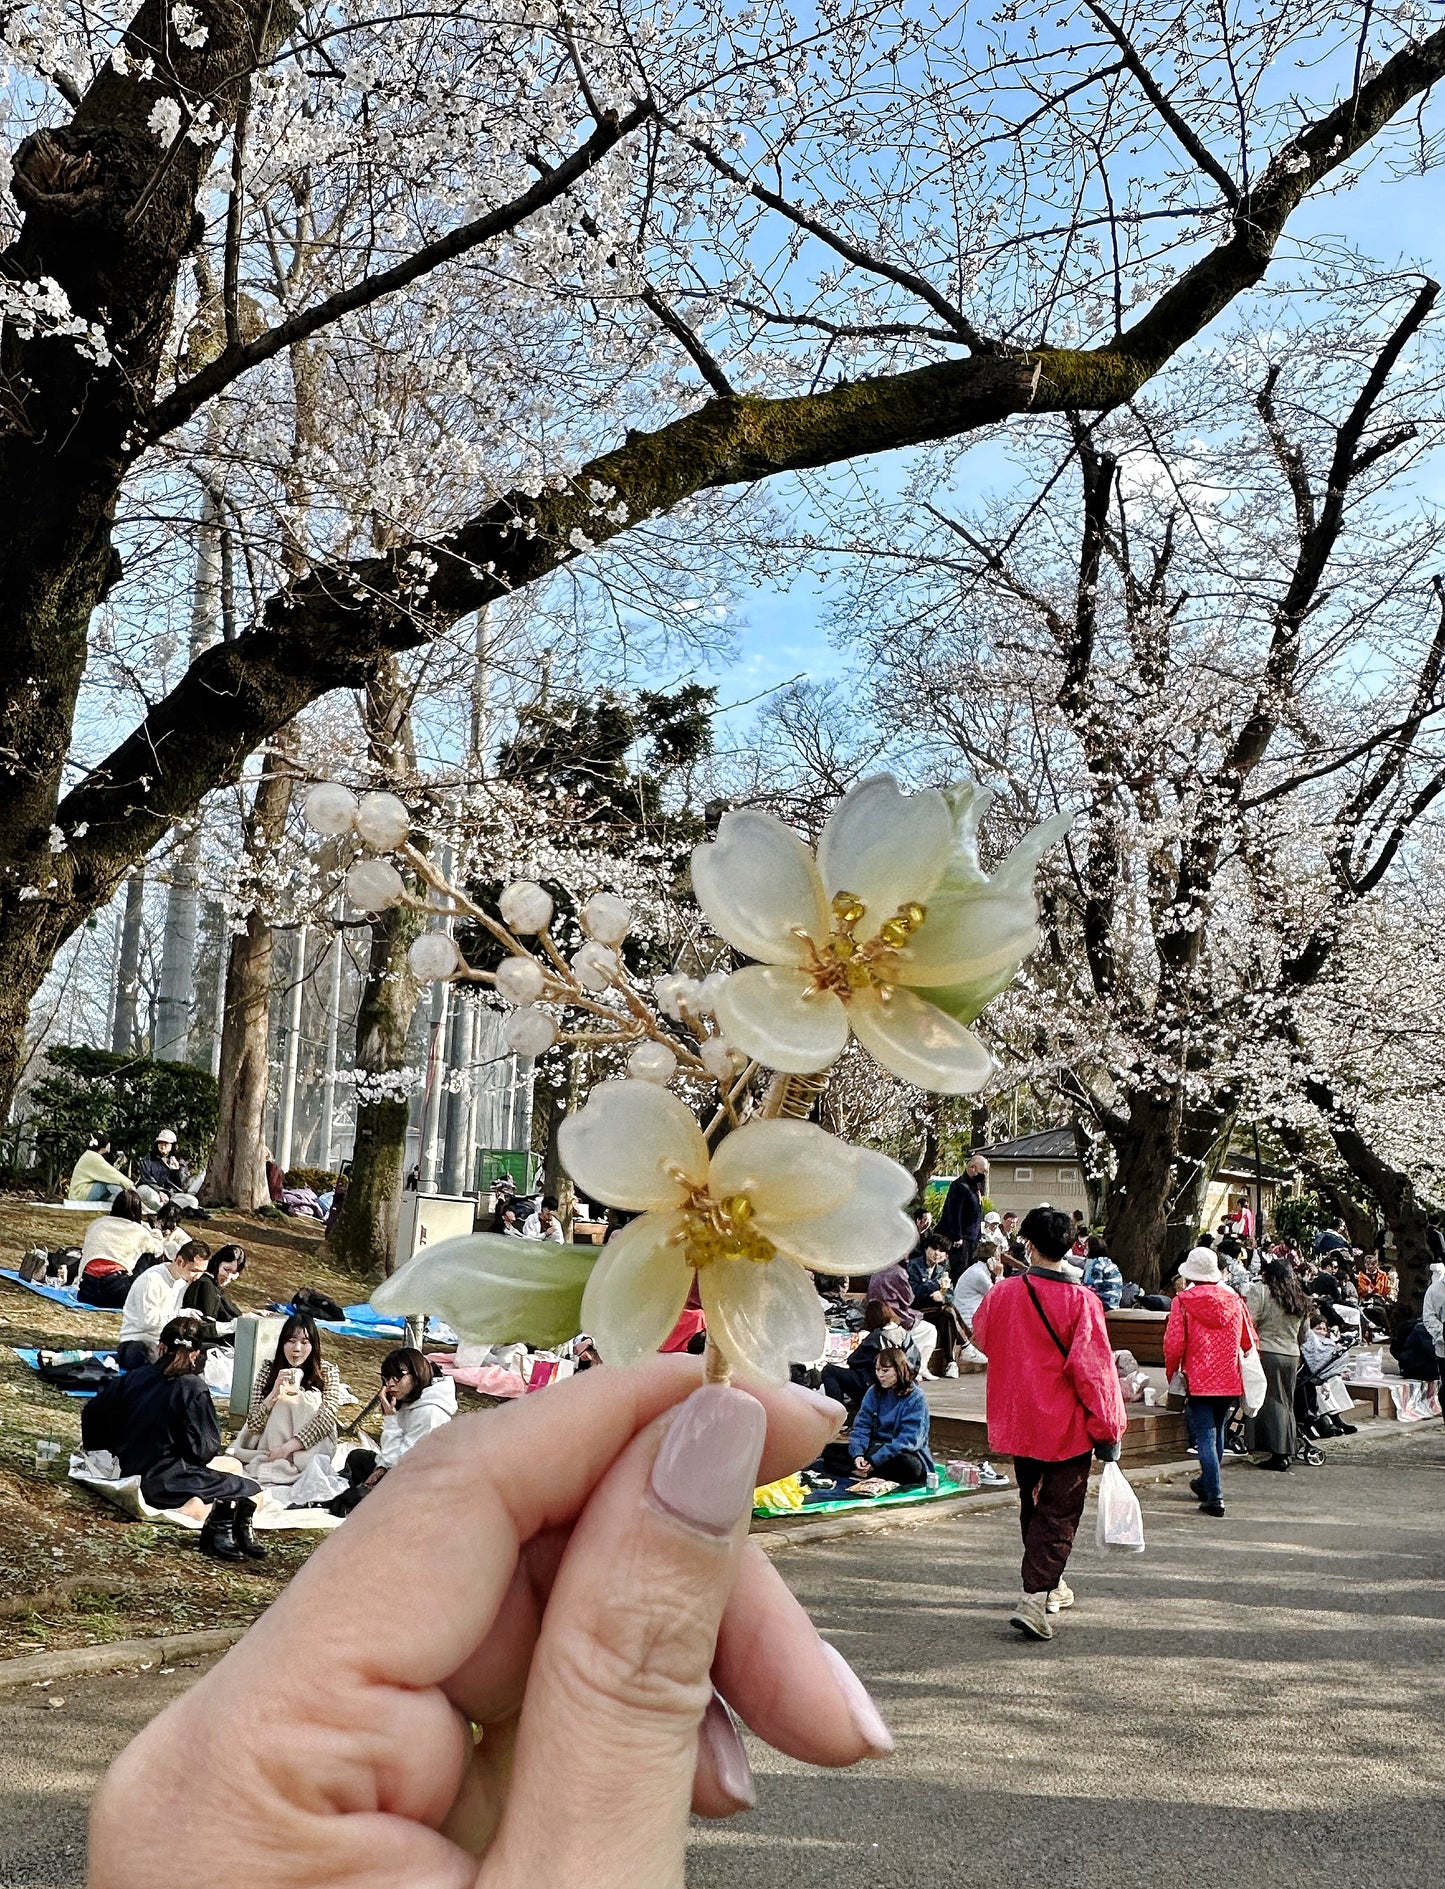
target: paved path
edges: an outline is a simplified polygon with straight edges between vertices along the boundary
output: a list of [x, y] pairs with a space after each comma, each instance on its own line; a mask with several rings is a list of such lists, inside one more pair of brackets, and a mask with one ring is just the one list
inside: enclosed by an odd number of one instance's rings
[[[1285, 1478], [1232, 1468], [1227, 1521], [1200, 1519], [1181, 1488], [1144, 1491], [1150, 1551], [1138, 1560], [1100, 1562], [1082, 1551], [1073, 1571], [1081, 1602], [1050, 1646], [1023, 1645], [1003, 1624], [1018, 1559], [1011, 1515], [978, 1516], [788, 1552], [779, 1561], [824, 1628], [869, 1679], [899, 1738], [893, 1761], [820, 1776], [756, 1749], [760, 1809], [735, 1823], [700, 1829], [688, 1876], [701, 1889], [1271, 1889], [1433, 1889], [1445, 1873], [1441, 1732], [1445, 1719], [1445, 1439], [1438, 1430]], [[56, 1682], [66, 1705], [51, 1710], [39, 1688], [0, 1695], [0, 1887], [66, 1889], [83, 1882], [84, 1804], [109, 1755], [196, 1671]]]

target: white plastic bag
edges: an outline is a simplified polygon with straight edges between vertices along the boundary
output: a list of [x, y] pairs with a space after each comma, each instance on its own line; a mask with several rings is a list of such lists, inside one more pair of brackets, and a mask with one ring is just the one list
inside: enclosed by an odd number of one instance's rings
[[1096, 1546], [1101, 1551], [1143, 1552], [1145, 1546], [1141, 1506], [1116, 1461], [1106, 1462], [1099, 1481], [1096, 1532]]
[[1240, 1352], [1240, 1364], [1242, 1383], [1242, 1398], [1245, 1414], [1251, 1418], [1257, 1415], [1266, 1401], [1268, 1386], [1257, 1344]]

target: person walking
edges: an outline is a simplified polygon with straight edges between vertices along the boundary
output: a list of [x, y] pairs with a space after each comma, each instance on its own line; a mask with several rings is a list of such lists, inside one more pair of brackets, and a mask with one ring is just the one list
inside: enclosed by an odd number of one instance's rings
[[[1421, 1322], [1433, 1346], [1438, 1366], [1438, 1379], [1445, 1386], [1445, 1272], [1435, 1277], [1426, 1292], [1422, 1307]], [[1445, 1396], [1441, 1397], [1442, 1414], [1445, 1414]]]
[[1246, 1442], [1269, 1453], [1260, 1467], [1280, 1471], [1290, 1470], [1297, 1442], [1295, 1395], [1302, 1341], [1309, 1328], [1311, 1301], [1287, 1261], [1274, 1257], [1265, 1264], [1260, 1280], [1249, 1283], [1245, 1299], [1256, 1328], [1267, 1388], [1265, 1403], [1246, 1431]]
[[985, 1400], [990, 1447], [1013, 1456], [1019, 1490], [1022, 1543], [1022, 1594], [1009, 1623], [1031, 1640], [1052, 1639], [1051, 1617], [1075, 1602], [1064, 1574], [1086, 1500], [1091, 1459], [1117, 1460], [1128, 1420], [1102, 1307], [1096, 1294], [1068, 1280], [1059, 1267], [1074, 1238], [1069, 1216], [1037, 1206], [1026, 1215], [1019, 1230], [1028, 1261], [1028, 1271], [996, 1282], [979, 1304], [973, 1317], [974, 1338], [989, 1360]]
[[1226, 1425], [1231, 1411], [1243, 1398], [1241, 1353], [1253, 1349], [1257, 1341], [1243, 1302], [1226, 1280], [1213, 1251], [1197, 1247], [1189, 1253], [1178, 1272], [1182, 1287], [1172, 1301], [1164, 1335], [1164, 1366], [1171, 1381], [1182, 1370], [1187, 1382], [1186, 1427], [1200, 1462], [1200, 1474], [1189, 1484], [1204, 1514], [1223, 1518], [1221, 1473]]

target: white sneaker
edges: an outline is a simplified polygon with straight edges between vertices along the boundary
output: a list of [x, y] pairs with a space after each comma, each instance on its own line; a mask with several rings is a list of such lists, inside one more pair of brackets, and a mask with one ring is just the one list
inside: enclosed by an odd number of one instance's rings
[[1023, 1593], [1008, 1623], [1026, 1636], [1035, 1640], [1046, 1641], [1053, 1638], [1053, 1628], [1048, 1619], [1046, 1606], [1047, 1594], [1040, 1593]]
[[1008, 1479], [995, 1469], [989, 1462], [984, 1461], [980, 1469], [980, 1478], [981, 1486], [998, 1487], [1008, 1486]]
[[956, 1362], [950, 1361], [943, 1371], [943, 1377], [951, 1379], [957, 1379], [960, 1374], [959, 1367]]
[[1046, 1610], [1048, 1614], [1055, 1615], [1074, 1605], [1075, 1595], [1063, 1578], [1048, 1594], [1046, 1601]]

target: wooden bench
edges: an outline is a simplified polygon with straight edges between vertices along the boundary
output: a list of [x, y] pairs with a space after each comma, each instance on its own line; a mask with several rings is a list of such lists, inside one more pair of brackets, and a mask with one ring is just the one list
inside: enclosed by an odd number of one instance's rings
[[1116, 1350], [1126, 1349], [1132, 1352], [1141, 1366], [1162, 1366], [1164, 1361], [1163, 1343], [1168, 1314], [1164, 1312], [1132, 1309], [1106, 1311], [1106, 1323], [1112, 1348]]

